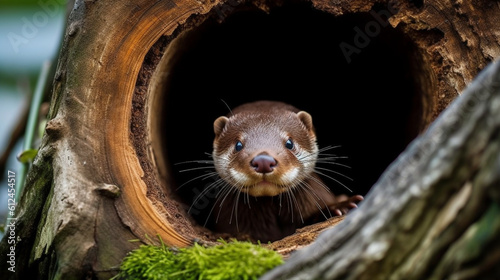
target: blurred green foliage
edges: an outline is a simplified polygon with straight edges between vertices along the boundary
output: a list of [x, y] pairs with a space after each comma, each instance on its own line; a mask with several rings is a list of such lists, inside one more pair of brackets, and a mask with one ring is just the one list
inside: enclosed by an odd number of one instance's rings
[[35, 0], [0, 0], [0, 8], [4, 7], [8, 7], [31, 8], [36, 7], [40, 5], [40, 3], [45, 3], [50, 2], [62, 7], [65, 6], [66, 1], [62, 0], [39, 0], [41, 1]]

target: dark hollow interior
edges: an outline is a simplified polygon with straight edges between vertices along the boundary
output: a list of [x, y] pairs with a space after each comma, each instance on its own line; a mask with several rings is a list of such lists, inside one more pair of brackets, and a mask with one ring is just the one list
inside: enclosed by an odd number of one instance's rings
[[[367, 13], [348, 14], [336, 17], [313, 8], [306, 4], [278, 7], [267, 13], [254, 9], [237, 10], [221, 22], [209, 18], [191, 30], [176, 55], [176, 62], [172, 65], [163, 103], [162, 120], [163, 140], [166, 147], [168, 162], [172, 166], [171, 175], [176, 187], [204, 173], [204, 170], [179, 172], [184, 169], [207, 166], [203, 164], [175, 164], [193, 160], [209, 160], [213, 141], [213, 122], [219, 115], [226, 115], [230, 112], [225, 103], [232, 108], [243, 103], [262, 99], [284, 101], [310, 113], [316, 129], [319, 147], [342, 146], [328, 152], [348, 157], [337, 162], [350, 167], [331, 165], [324, 166], [351, 177], [352, 181], [340, 176], [333, 176], [352, 190], [354, 194], [366, 194], [384, 170], [422, 129], [423, 101], [426, 95], [418, 85], [416, 77], [421, 74], [421, 62], [415, 57], [418, 50], [400, 30], [379, 23], [377, 30], [373, 14]], [[183, 186], [177, 192], [188, 206], [197, 194], [194, 190], [207, 184], [199, 178]], [[324, 180], [334, 193], [349, 193], [345, 188], [331, 179]], [[342, 42], [358, 49], [351, 54], [349, 63], [340, 46]], [[367, 29], [371, 34], [364, 42], [358, 33]]]

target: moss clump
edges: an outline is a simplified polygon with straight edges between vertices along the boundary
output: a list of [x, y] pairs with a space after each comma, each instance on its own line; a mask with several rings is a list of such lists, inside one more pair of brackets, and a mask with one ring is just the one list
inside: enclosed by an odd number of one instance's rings
[[234, 241], [229, 243], [219, 240], [222, 244], [217, 246], [205, 247], [195, 243], [192, 247], [179, 249], [173, 249], [166, 247], [162, 242], [162, 246], [142, 245], [137, 249], [129, 253], [124, 259], [120, 268], [120, 272], [115, 279], [181, 279], [185, 280], [194, 279], [218, 280], [229, 279], [256, 279], [272, 268], [283, 263], [281, 255], [267, 248], [247, 242]]

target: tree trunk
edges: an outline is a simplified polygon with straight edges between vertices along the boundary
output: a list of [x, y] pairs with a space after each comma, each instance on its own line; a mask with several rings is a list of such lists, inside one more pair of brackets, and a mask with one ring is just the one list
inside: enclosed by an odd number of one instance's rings
[[[157, 234], [170, 246], [188, 246], [195, 240], [215, 242], [215, 234], [201, 226], [203, 221], [185, 211], [205, 182], [179, 187], [190, 178], [180, 176], [175, 163], [193, 160], [211, 150], [213, 119], [228, 112], [221, 98], [233, 107], [243, 102], [259, 99], [276, 99], [291, 103], [313, 114], [320, 143], [341, 143], [352, 160], [356, 192], [365, 194], [391, 161], [444, 110], [485, 66], [500, 54], [499, 2], [478, 0], [476, 5], [443, 1], [340, 1], [316, 0], [299, 3], [292, 1], [108, 1], [77, 1], [69, 19], [54, 81], [49, 119], [39, 152], [28, 175], [21, 201], [17, 206], [14, 233], [16, 245], [13, 251], [6, 236], [0, 244], [0, 268], [3, 274], [10, 266], [8, 252], [15, 252], [15, 273], [7, 273], [8, 279], [107, 279], [116, 273], [123, 256], [139, 245], [129, 241], [137, 238], [143, 243], [155, 242]], [[498, 211], [498, 160], [499, 100], [497, 84], [485, 91], [480, 84], [474, 86], [391, 165], [358, 210], [265, 278], [312, 276], [325, 279], [344, 278], [435, 277], [457, 273], [462, 277], [491, 270], [498, 255], [497, 222], [492, 218]], [[339, 221], [335, 219], [311, 227], [270, 246], [286, 254], [311, 243], [318, 231]], [[207, 212], [206, 205], [194, 204], [194, 211]], [[476, 241], [476, 232], [494, 234]], [[326, 92], [334, 102], [324, 102]], [[490, 73], [499, 76], [496, 65]]]

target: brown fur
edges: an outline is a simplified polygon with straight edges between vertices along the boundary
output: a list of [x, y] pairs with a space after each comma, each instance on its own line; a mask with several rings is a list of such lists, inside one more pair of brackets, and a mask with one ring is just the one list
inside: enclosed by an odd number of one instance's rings
[[[332, 215], [342, 215], [355, 206], [363, 198], [359, 196], [350, 197], [333, 195], [314, 172], [318, 151], [312, 119], [309, 114], [284, 103], [269, 101], [260, 101], [245, 104], [234, 109], [228, 117], [219, 117], [214, 123], [215, 134], [213, 155], [216, 171], [224, 182], [219, 197], [215, 203], [214, 213], [210, 218], [216, 231], [240, 235], [247, 235], [252, 239], [264, 242], [276, 240], [293, 233], [296, 229], [322, 216], [326, 218]], [[264, 165], [272, 171], [261, 171], [256, 162], [259, 155], [265, 157]], [[241, 143], [241, 151], [236, 148], [237, 142]]]

